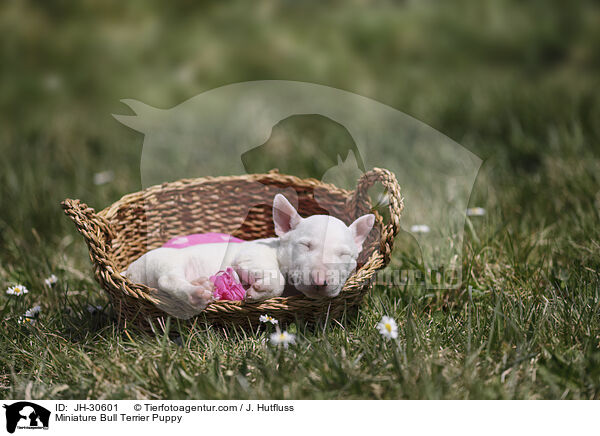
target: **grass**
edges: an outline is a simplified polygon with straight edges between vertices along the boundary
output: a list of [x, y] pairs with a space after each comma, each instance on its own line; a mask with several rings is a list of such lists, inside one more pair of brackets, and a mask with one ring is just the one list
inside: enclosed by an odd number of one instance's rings
[[[169, 11], [158, 2], [104, 2], [102, 7], [83, 2], [67, 7], [61, 2], [9, 2], [0, 6], [0, 27], [6, 37], [1, 53], [0, 89], [0, 288], [21, 282], [32, 291], [21, 299], [0, 294], [0, 398], [412, 398], [596, 399], [600, 397], [600, 130], [599, 57], [598, 6], [591, 2], [517, 2], [493, 2], [378, 2], [318, 3], [261, 2], [249, 11], [242, 1]], [[111, 120], [110, 113], [124, 113], [118, 99], [132, 97], [159, 107], [171, 107], [200, 92], [223, 84], [256, 79], [302, 80], [342, 88], [379, 100], [426, 122], [485, 159], [469, 205], [486, 207], [487, 215], [466, 222], [463, 256], [464, 286], [454, 291], [427, 291], [419, 285], [375, 287], [357, 314], [311, 327], [298, 322], [291, 326], [299, 342], [285, 351], [265, 344], [269, 332], [178, 326], [175, 320], [152, 335], [127, 334], [115, 327], [113, 309], [92, 276], [85, 246], [59, 208], [59, 200], [79, 197], [98, 209], [139, 188], [139, 160], [142, 137]], [[316, 121], [290, 119], [281, 129], [293, 143], [325, 128], [333, 144], [343, 134]], [[399, 235], [392, 267], [420, 264], [419, 252], [410, 234]], [[374, 327], [383, 314], [395, 317], [400, 327], [397, 341], [385, 341]], [[43, 306], [35, 325], [18, 324], [18, 317], [35, 304]], [[113, 169], [116, 178], [106, 185], [94, 186], [93, 173]], [[309, 172], [313, 161], [298, 158], [296, 173]], [[50, 289], [42, 280], [53, 272], [60, 280]], [[98, 312], [87, 311], [90, 304], [104, 307]], [[318, 142], [317, 133], [304, 140]]]

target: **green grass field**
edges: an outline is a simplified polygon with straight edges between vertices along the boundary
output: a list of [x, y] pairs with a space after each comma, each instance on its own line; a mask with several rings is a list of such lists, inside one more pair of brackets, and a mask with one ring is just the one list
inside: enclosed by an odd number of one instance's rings
[[[171, 10], [158, 1], [148, 2], [5, 2], [0, 5], [0, 28], [3, 38], [0, 55], [0, 398], [331, 399], [595, 399], [600, 397], [600, 28], [600, 10], [595, 2], [529, 1], [357, 1], [331, 3], [278, 1], [209, 3], [185, 2], [187, 9]], [[464, 283], [460, 290], [431, 292], [418, 285], [374, 288], [357, 315], [311, 327], [298, 323], [290, 326], [299, 341], [285, 351], [267, 345], [268, 331], [218, 330], [205, 326], [181, 327], [173, 320], [168, 334], [144, 335], [118, 330], [107, 297], [93, 279], [86, 246], [58, 205], [63, 198], [80, 198], [99, 210], [140, 187], [139, 162], [143, 136], [117, 123], [109, 114], [126, 112], [119, 99], [134, 98], [165, 109], [203, 91], [231, 83], [260, 79], [300, 80], [340, 88], [378, 100], [425, 122], [485, 159], [469, 204], [486, 208], [487, 214], [467, 221], [463, 253]], [[407, 234], [401, 234], [391, 267], [420, 264], [418, 253]], [[385, 341], [374, 327], [383, 315], [393, 316], [399, 323], [398, 341]], [[34, 325], [18, 323], [20, 315], [35, 305], [42, 307]], [[5, 287], [23, 283], [31, 292], [20, 298], [4, 294]], [[113, 181], [95, 186], [94, 173], [113, 170]], [[311, 124], [296, 129], [290, 119], [290, 141], [300, 140]], [[53, 289], [43, 285], [50, 273], [59, 277]], [[299, 158], [296, 170], [301, 174], [311, 162]], [[103, 307], [91, 314], [87, 305]]]

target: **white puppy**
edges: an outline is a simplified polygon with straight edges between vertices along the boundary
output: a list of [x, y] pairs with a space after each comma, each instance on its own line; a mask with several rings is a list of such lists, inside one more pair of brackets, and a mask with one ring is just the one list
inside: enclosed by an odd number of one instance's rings
[[318, 215], [302, 218], [282, 194], [277, 194], [273, 203], [273, 220], [277, 237], [239, 243], [216, 243], [196, 245], [184, 248], [159, 248], [150, 251], [132, 263], [123, 274], [134, 282], [157, 289], [162, 301], [160, 307], [168, 313], [181, 318], [188, 318], [204, 310], [213, 300], [213, 285], [208, 277], [231, 266], [247, 290], [245, 300], [258, 301], [282, 295], [286, 282], [308, 297], [313, 298], [337, 296], [351, 273], [355, 270], [357, 258], [362, 249], [362, 245], [374, 225], [374, 215], [368, 214], [357, 219], [348, 227], [340, 219], [326, 215]]

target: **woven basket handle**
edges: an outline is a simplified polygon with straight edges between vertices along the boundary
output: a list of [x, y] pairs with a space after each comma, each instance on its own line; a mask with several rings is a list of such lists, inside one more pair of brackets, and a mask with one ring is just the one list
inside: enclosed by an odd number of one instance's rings
[[356, 216], [370, 212], [370, 199], [368, 193], [369, 188], [378, 182], [382, 184], [386, 190], [389, 201], [389, 223], [383, 224], [380, 239], [379, 251], [382, 256], [385, 266], [389, 263], [393, 247], [394, 240], [399, 231], [400, 225], [400, 219], [403, 208], [403, 200], [398, 182], [394, 174], [390, 170], [379, 168], [375, 168], [365, 173], [359, 178], [355, 192], [349, 203], [349, 210], [354, 211]]
[[[67, 199], [60, 203], [65, 213], [74, 223], [79, 233], [83, 235], [90, 250], [90, 255], [94, 254], [100, 257], [102, 257], [106, 251], [106, 245], [113, 239], [114, 235], [109, 223], [102, 217], [95, 212], [95, 210], [79, 200]], [[105, 252], [100, 254], [99, 250]]]

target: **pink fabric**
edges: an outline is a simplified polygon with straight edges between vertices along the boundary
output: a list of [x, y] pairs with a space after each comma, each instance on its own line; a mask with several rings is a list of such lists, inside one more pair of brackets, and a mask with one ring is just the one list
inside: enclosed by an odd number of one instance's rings
[[235, 274], [232, 268], [228, 267], [225, 271], [220, 271], [216, 274], [210, 277], [211, 282], [215, 285], [214, 295], [217, 300], [243, 300], [246, 292], [242, 285], [238, 282]]
[[[238, 282], [233, 269], [229, 267], [224, 271], [220, 271], [209, 278], [215, 286], [214, 295], [217, 300], [232, 300], [236, 301], [243, 300], [246, 292], [242, 285]], [[168, 248], [183, 248], [201, 244], [218, 243], [240, 243], [245, 241], [227, 234], [219, 233], [206, 233], [202, 234], [194, 234], [172, 238], [161, 247]]]
[[183, 248], [200, 244], [219, 243], [240, 243], [244, 241], [227, 234], [217, 233], [206, 233], [202, 234], [194, 234], [172, 238], [161, 247], [170, 248]]

